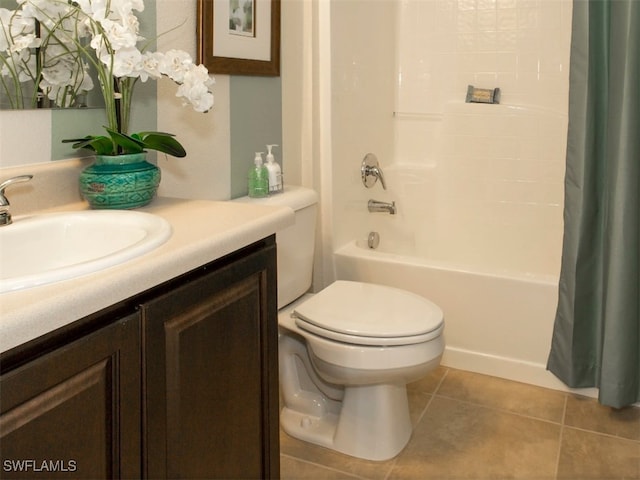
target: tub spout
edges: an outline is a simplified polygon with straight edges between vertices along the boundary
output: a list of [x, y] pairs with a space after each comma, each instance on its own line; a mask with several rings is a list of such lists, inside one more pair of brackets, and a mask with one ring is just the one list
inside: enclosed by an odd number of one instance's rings
[[396, 214], [397, 208], [396, 210], [395, 201], [391, 202], [391, 203], [379, 201], [372, 199], [368, 201], [368, 212], [386, 212], [392, 215]]

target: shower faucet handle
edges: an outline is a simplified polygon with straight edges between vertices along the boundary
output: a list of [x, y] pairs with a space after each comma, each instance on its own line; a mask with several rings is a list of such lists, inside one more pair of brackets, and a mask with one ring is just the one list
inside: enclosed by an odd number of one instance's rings
[[379, 165], [376, 155], [372, 153], [368, 153], [364, 158], [361, 165], [361, 175], [363, 184], [367, 188], [372, 188], [379, 179], [384, 190], [386, 190], [386, 186], [383, 173]]

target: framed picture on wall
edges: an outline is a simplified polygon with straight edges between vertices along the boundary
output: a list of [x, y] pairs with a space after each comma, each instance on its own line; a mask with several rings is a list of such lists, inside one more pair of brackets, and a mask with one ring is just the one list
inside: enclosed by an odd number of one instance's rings
[[280, 0], [198, 0], [198, 62], [204, 64], [211, 73], [243, 75], [280, 76]]

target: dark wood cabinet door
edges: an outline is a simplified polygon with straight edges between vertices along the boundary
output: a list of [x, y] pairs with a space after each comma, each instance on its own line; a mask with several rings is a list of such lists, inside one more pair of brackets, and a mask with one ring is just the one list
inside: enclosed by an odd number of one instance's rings
[[145, 376], [145, 432], [143, 441], [146, 473], [149, 478], [265, 479], [279, 477], [277, 339], [277, 315], [275, 271], [275, 245], [271, 242], [267, 246], [202, 275], [158, 298], [143, 305]]
[[139, 478], [141, 473], [140, 441], [140, 320], [136, 313], [50, 352], [0, 376], [0, 449], [2, 460], [0, 478], [79, 478], [84, 479]]

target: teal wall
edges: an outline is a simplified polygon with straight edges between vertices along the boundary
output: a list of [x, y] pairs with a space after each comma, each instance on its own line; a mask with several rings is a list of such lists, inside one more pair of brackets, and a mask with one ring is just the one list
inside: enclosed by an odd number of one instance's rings
[[282, 166], [282, 119], [281, 96], [281, 77], [264, 77], [232, 76], [230, 80], [230, 124], [231, 198], [247, 195], [247, 174], [253, 163], [255, 152], [265, 152], [265, 159], [268, 144], [275, 144], [280, 145], [273, 150], [276, 159]]

